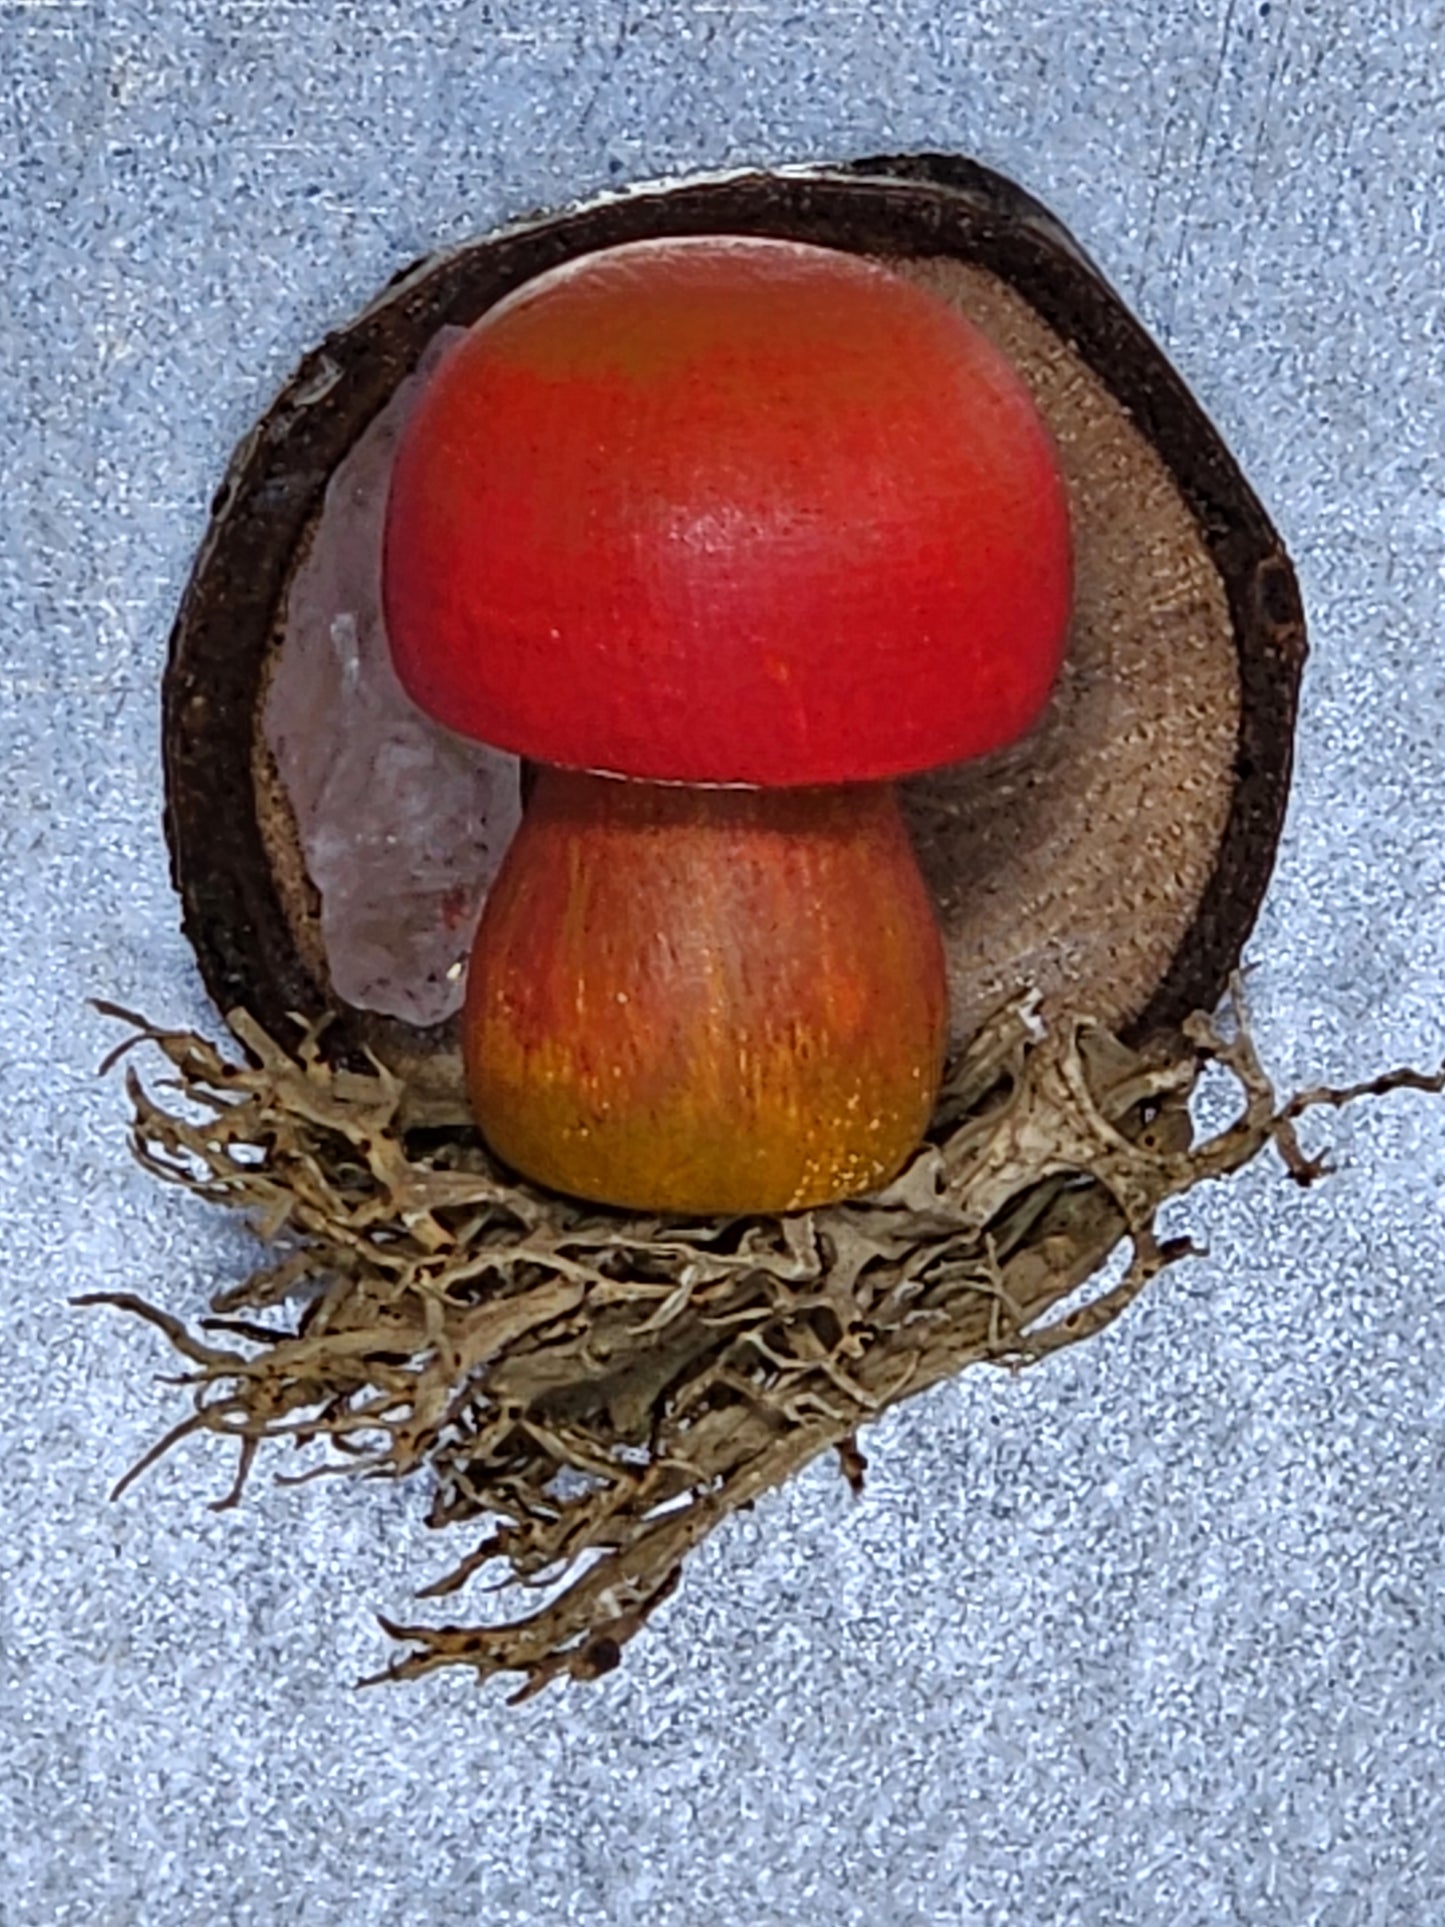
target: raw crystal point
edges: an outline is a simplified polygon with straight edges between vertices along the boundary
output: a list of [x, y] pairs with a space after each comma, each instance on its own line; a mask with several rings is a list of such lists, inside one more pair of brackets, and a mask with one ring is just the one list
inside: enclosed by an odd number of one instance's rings
[[330, 482], [312, 545], [292, 580], [283, 639], [263, 710], [263, 731], [294, 813], [306, 867], [321, 899], [321, 932], [334, 988], [350, 1004], [424, 1026], [439, 1022], [461, 1007], [466, 961], [485, 895], [520, 818], [518, 759], [454, 735], [432, 722], [406, 697], [393, 671], [381, 608], [381, 543], [387, 488], [399, 433], [430, 372], [460, 330], [446, 328], [337, 469]]

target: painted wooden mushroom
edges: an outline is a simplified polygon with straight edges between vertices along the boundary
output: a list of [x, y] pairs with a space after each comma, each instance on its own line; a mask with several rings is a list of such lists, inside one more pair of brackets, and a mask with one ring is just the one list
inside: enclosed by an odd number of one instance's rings
[[1037, 720], [1058, 671], [1068, 624], [1071, 570], [1067, 500], [1051, 442], [1025, 386], [981, 331], [925, 289], [857, 256], [783, 240], [722, 235], [637, 242], [592, 254], [535, 280], [490, 311], [445, 358], [401, 438], [387, 512], [384, 577], [388, 635], [403, 686], [439, 722], [544, 765], [528, 814], [487, 902], [471, 956], [463, 1037], [472, 1105], [492, 1148], [522, 1173], [572, 1194], [646, 1210], [719, 1213], [790, 1210], [868, 1191], [893, 1176], [920, 1139], [937, 1097], [948, 1027], [943, 945], [890, 779], [1002, 748]]

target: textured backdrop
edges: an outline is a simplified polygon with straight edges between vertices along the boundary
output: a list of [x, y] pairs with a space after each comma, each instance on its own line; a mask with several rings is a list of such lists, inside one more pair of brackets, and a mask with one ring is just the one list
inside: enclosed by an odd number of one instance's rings
[[1213, 1255], [1170, 1273], [1110, 1336], [1019, 1379], [980, 1373], [911, 1404], [874, 1430], [863, 1501], [824, 1466], [717, 1535], [615, 1676], [510, 1710], [459, 1676], [357, 1695], [348, 1682], [385, 1657], [371, 1609], [408, 1612], [404, 1573], [438, 1569], [414, 1492], [258, 1481], [239, 1513], [207, 1512], [231, 1468], [191, 1444], [113, 1506], [107, 1485], [179, 1411], [162, 1348], [142, 1327], [64, 1304], [77, 1288], [138, 1289], [186, 1313], [244, 1261], [242, 1236], [130, 1168], [119, 1089], [92, 1076], [110, 1036], [83, 999], [108, 993], [175, 1022], [211, 1021], [177, 925], [160, 830], [157, 698], [166, 631], [227, 454], [304, 351], [417, 254], [530, 210], [659, 173], [930, 146], [975, 153], [1045, 198], [1153, 326], [1232, 444], [1296, 554], [1313, 626], [1296, 795], [1275, 885], [1251, 949], [1259, 1041], [1282, 1082], [1348, 1077], [1441, 1055], [1445, 653], [1445, 113], [1439, 0], [1106, 0], [1106, 4], [660, 4], [656, 1], [0, 0], [0, 764], [5, 882], [0, 993], [3, 1513], [0, 1541], [0, 1924], [650, 1924], [674, 1927], [918, 1927], [934, 1923], [1427, 1927], [1445, 1916], [1445, 1323], [1440, 1262], [1445, 1105], [1403, 1096], [1330, 1122], [1338, 1175], [1301, 1195], [1272, 1160], [1175, 1212]]

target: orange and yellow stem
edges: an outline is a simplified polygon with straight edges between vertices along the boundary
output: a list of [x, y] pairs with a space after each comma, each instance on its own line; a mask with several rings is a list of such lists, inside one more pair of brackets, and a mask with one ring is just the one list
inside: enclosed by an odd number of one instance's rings
[[728, 789], [632, 782], [546, 768], [486, 905], [471, 960], [463, 1030], [468, 1079], [477, 1121], [495, 1152], [521, 1173], [567, 1194], [647, 1211], [719, 1214], [788, 1211], [865, 1192], [887, 1182], [919, 1142], [936, 1101], [947, 1034], [947, 993], [941, 938], [892, 788], [879, 784], [797, 789]]

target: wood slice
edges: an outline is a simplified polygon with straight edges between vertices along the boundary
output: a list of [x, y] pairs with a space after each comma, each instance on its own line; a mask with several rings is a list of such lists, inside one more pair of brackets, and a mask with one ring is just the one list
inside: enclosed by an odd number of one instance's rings
[[1004, 995], [1031, 984], [1049, 1005], [1084, 1007], [1138, 1039], [1217, 1002], [1253, 924], [1270, 874], [1287, 798], [1305, 628], [1294, 574], [1274, 529], [1216, 433], [1166, 359], [1064, 229], [1040, 205], [1003, 178], [961, 158], [914, 156], [641, 190], [520, 226], [405, 269], [369, 308], [312, 352], [231, 462], [176, 622], [163, 695], [167, 830], [185, 926], [209, 991], [223, 1014], [242, 1006], [277, 1037], [291, 1035], [288, 1014], [331, 1015], [327, 1049], [349, 1057], [368, 1047], [412, 1081], [422, 1116], [458, 1112], [461, 1084], [453, 1021], [420, 1027], [350, 1005], [332, 988], [317, 906], [286, 792], [260, 727], [263, 697], [287, 635], [287, 590], [319, 524], [328, 480], [444, 326], [467, 325], [520, 283], [580, 253], [654, 235], [747, 231], [876, 255], [959, 305], [1005, 348], [1029, 384], [1059, 444], [1074, 515], [1078, 590], [1067, 668], [1044, 721], [1022, 744], [980, 763], [932, 773], [904, 785], [906, 806], [946, 935], [955, 1029], [963, 1035]]

